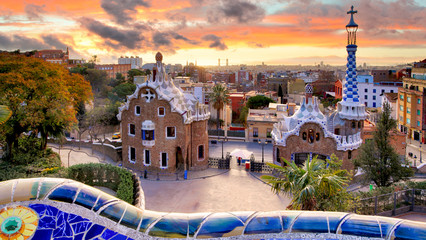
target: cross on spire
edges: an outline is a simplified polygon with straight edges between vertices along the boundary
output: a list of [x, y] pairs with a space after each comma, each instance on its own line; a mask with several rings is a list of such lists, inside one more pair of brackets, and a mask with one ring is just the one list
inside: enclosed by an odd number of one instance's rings
[[357, 13], [357, 10], [354, 11], [354, 9], [353, 11], [354, 7], [352, 4], [351, 9], [351, 10], [347, 12], [347, 14], [351, 14], [351, 17], [353, 17], [353, 14]]

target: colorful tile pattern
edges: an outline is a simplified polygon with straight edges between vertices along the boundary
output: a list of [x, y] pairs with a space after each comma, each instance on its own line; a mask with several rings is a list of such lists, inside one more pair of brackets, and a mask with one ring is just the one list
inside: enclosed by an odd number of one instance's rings
[[[141, 239], [183, 238], [192, 239], [237, 237], [242, 236], [246, 239], [274, 239], [280, 240], [291, 239], [321, 239], [322, 234], [330, 234], [337, 237], [325, 238], [330, 240], [341, 239], [359, 239], [360, 237], [388, 239], [426, 239], [426, 224], [405, 220], [374, 216], [365, 216], [347, 213], [331, 212], [287, 211], [260, 212], [204, 213], [189, 214], [173, 213], [164, 213], [140, 209], [104, 193], [99, 190], [71, 180], [34, 178], [36, 179], [18, 179], [0, 183], [0, 192], [7, 196], [0, 205], [0, 240], [24, 240], [28, 239], [41, 240], [49, 239], [60, 240], [76, 239], [131, 240], [126, 234], [131, 233]], [[92, 218], [81, 216], [83, 207], [91, 214]], [[264, 237], [258, 238], [259, 234]]]

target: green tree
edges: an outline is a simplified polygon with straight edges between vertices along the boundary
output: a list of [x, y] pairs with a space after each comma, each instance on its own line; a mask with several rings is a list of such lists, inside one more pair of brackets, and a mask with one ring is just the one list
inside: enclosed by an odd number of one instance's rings
[[12, 113], [8, 107], [3, 105], [0, 105], [0, 125], [7, 121], [10, 117]]
[[118, 101], [123, 102], [125, 101], [127, 96], [133, 94], [136, 89], [136, 85], [132, 83], [123, 83], [113, 88], [111, 92], [108, 93], [108, 97], [112, 102], [116, 102]]
[[78, 102], [87, 101], [91, 98], [91, 89], [89, 84], [78, 74], [70, 74], [69, 71], [60, 65], [49, 63], [39, 59], [18, 55], [4, 54], [0, 54], [0, 103], [8, 106], [12, 112], [10, 119], [0, 127], [0, 135], [5, 136], [6, 148], [6, 158], [13, 159], [12, 150], [18, 147], [18, 141], [21, 133], [29, 131], [41, 134], [41, 142], [40, 149], [46, 149], [47, 136], [54, 136], [59, 134], [65, 129], [69, 128], [76, 122], [75, 115]]
[[278, 171], [278, 177], [272, 176], [262, 176], [262, 178], [272, 185], [272, 190], [277, 193], [283, 193], [293, 198], [287, 209], [301, 210], [342, 211], [347, 211], [353, 206], [352, 197], [346, 190], [346, 186], [350, 180], [347, 170], [341, 170], [342, 160], [340, 160], [333, 154], [330, 159], [325, 161], [317, 159], [316, 155], [310, 162], [308, 158], [303, 166], [298, 166], [293, 162], [289, 162], [283, 158], [283, 161], [288, 165], [284, 167], [268, 163], [268, 165], [272, 167]]
[[258, 96], [250, 97], [248, 100], [246, 104], [247, 107], [251, 109], [258, 109], [263, 108], [269, 105], [269, 103], [273, 103], [276, 102], [266, 96], [260, 95], [256, 95]]
[[283, 95], [284, 97], [282, 87], [280, 83], [278, 90], [278, 94], [276, 95], [282, 99], [280, 101], [282, 102], [280, 102], [282, 105], [283, 101]]
[[129, 83], [133, 83], [134, 78], [135, 76], [139, 76], [146, 75], [146, 72], [143, 71], [138, 69], [132, 69], [128, 71], [127, 80]]
[[364, 173], [363, 175], [366, 182], [372, 181], [379, 187], [383, 187], [388, 186], [401, 180], [404, 180], [413, 175], [412, 170], [408, 167], [408, 163], [400, 160], [398, 155], [390, 143], [391, 136], [391, 132], [396, 130], [397, 122], [391, 116], [391, 107], [388, 103], [384, 102], [383, 106], [383, 110], [379, 117], [373, 137], [372, 141], [367, 142], [360, 147], [358, 151], [358, 156], [353, 160], [355, 167], [361, 168]]
[[220, 111], [225, 105], [229, 103], [229, 93], [226, 87], [221, 84], [217, 84], [212, 88], [213, 92], [209, 94], [209, 98], [213, 105], [214, 109], [218, 110], [217, 111], [217, 133], [219, 139], [219, 128], [220, 120], [219, 122], [220, 116]]

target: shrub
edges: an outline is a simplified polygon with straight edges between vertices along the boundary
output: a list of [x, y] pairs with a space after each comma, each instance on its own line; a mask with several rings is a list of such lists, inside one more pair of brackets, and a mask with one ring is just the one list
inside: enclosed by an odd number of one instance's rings
[[86, 164], [80, 164], [69, 167], [67, 177], [86, 184], [92, 186], [97, 186], [106, 187], [116, 191], [118, 198], [131, 204], [133, 204], [134, 198], [134, 189], [132, 177], [132, 173], [125, 169], [115, 166], [107, 164], [97, 163], [90, 163]]

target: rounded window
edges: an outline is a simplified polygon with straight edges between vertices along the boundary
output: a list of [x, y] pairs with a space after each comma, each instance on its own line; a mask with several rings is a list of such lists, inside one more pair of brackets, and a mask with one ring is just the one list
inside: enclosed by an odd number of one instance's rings
[[320, 135], [321, 134], [317, 133], [316, 132], [315, 137], [316, 135], [315, 140], [318, 141], [320, 140]]
[[356, 128], [356, 123], [354, 122], [352, 122], [352, 127], [353, 129]]
[[307, 134], [308, 133], [304, 132], [302, 134], [302, 139], [305, 140], [307, 139]]
[[314, 132], [311, 128], [308, 132], [308, 141], [309, 143], [313, 143], [314, 141]]

